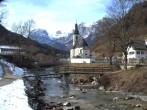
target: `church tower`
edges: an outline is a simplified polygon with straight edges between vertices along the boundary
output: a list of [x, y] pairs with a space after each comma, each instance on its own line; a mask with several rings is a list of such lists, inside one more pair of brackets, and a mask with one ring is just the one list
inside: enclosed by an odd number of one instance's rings
[[75, 25], [75, 30], [73, 32], [73, 47], [77, 44], [79, 37], [79, 33], [77, 23]]
[[75, 23], [75, 28], [73, 32], [73, 46], [70, 50], [70, 57], [71, 63], [81, 63], [89, 61], [87, 62], [91, 61], [88, 59], [87, 61], [86, 58], [90, 58], [90, 51], [87, 43], [83, 37], [81, 36], [79, 32], [77, 23]]

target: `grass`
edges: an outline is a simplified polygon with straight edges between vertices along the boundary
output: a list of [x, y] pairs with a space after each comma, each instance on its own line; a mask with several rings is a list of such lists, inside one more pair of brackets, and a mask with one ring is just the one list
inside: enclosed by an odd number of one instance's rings
[[101, 78], [103, 78], [101, 83], [106, 87], [109, 89], [112, 88], [110, 89], [117, 90], [122, 90], [132, 92], [142, 93], [147, 94], [147, 68], [145, 67], [139, 67], [141, 68], [132, 69], [134, 70], [123, 71], [120, 73], [110, 74], [106, 74]]

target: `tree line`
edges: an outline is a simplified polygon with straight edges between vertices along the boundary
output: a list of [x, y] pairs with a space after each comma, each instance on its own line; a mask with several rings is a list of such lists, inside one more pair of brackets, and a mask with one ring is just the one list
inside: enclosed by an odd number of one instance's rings
[[[131, 40], [137, 38], [142, 31], [142, 29], [140, 25], [143, 24], [141, 20], [141, 19], [132, 18], [134, 17], [136, 13], [134, 12], [132, 12], [132, 9], [138, 5], [139, 6], [138, 10], [133, 10], [134, 11], [142, 11], [139, 16], [143, 17], [145, 14], [146, 13], [141, 10], [145, 10], [142, 8], [147, 8], [142, 5], [139, 4], [147, 4], [147, 1], [143, 0], [137, 0], [139, 1], [133, 0], [113, 0], [109, 6], [107, 6], [107, 16], [103, 18], [104, 19], [98, 21], [98, 27], [99, 27], [97, 31], [98, 31], [99, 35], [98, 37], [102, 37], [104, 41], [105, 42], [106, 42], [107, 53], [109, 58], [110, 64], [111, 66], [112, 64], [112, 59], [114, 55], [114, 53], [119, 47], [119, 51], [123, 53], [124, 59], [124, 66], [126, 71], [127, 69], [127, 49], [130, 44], [131, 44]], [[147, 19], [147, 17], [143, 19], [146, 21]]]

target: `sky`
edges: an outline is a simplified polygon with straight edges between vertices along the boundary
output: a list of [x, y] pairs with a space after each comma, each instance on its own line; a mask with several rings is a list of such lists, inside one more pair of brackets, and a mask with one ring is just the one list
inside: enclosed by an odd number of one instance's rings
[[54, 33], [58, 30], [60, 30], [64, 32], [69, 32], [73, 30], [75, 22], [77, 21], [78, 24], [82, 22], [89, 23], [95, 22], [102, 18], [106, 15], [106, 7], [110, 2], [112, 0], [6, 0], [7, 2], [5, 3], [8, 11], [7, 20], [6, 22], [9, 28], [15, 21], [16, 23], [19, 21], [25, 21], [29, 19], [33, 19], [36, 23], [36, 28], [46, 29], [49, 33]]

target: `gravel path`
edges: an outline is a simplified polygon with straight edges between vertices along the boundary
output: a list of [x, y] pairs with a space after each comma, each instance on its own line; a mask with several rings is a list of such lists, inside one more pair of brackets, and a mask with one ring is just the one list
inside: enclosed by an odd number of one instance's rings
[[7, 65], [0, 63], [1, 67], [2, 66], [4, 73], [4, 75], [0, 81], [0, 86], [3, 86], [11, 83], [17, 79], [21, 78], [13, 75], [12, 74], [12, 73], [10, 69]]

